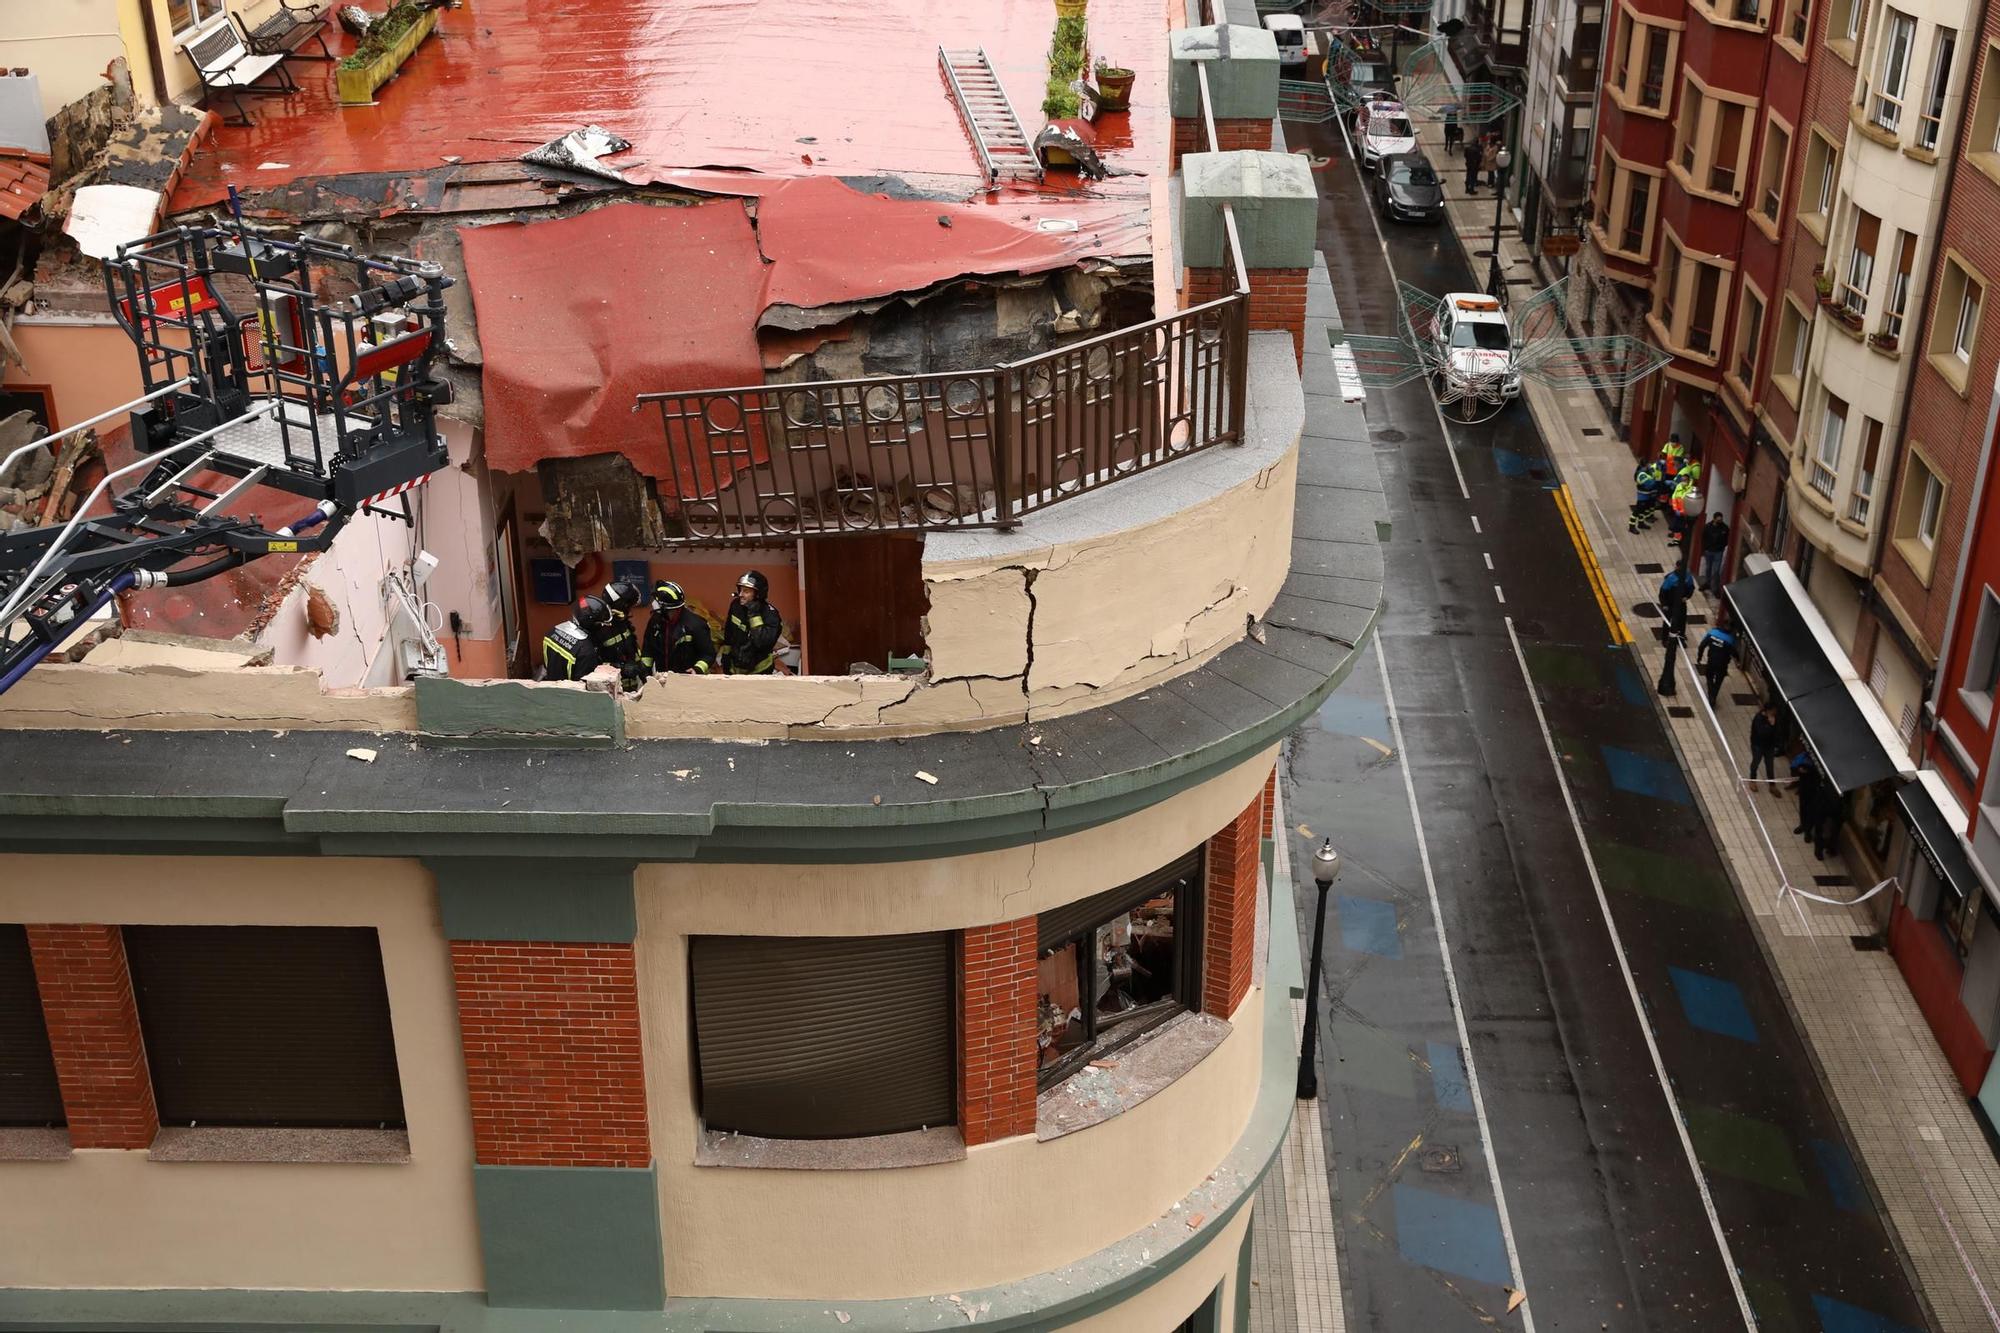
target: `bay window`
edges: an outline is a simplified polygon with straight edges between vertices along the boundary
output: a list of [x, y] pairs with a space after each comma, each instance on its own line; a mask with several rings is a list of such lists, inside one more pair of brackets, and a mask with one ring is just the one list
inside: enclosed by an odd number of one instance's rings
[[1854, 210], [1855, 227], [1839, 295], [1842, 306], [1858, 319], [1865, 315], [1873, 272], [1875, 251], [1879, 242], [1880, 220], [1857, 206]]
[[1935, 151], [1938, 145], [1944, 108], [1955, 50], [1956, 32], [1948, 28], [1939, 28], [1934, 42], [1924, 99], [1919, 117], [1915, 146], [1926, 151]]
[[1884, 13], [1881, 60], [1878, 72], [1877, 85], [1869, 113], [1870, 122], [1891, 133], [1897, 132], [1901, 124], [1915, 32], [1915, 19], [1892, 8]]
[[1883, 427], [1882, 423], [1868, 417], [1862, 417], [1861, 452], [1846, 516], [1854, 523], [1864, 525], [1868, 522], [1877, 470]]
[[1834, 395], [1826, 394], [1818, 438], [1810, 472], [1811, 487], [1823, 497], [1830, 500], [1833, 495], [1842, 448], [1842, 440], [1847, 426], [1848, 404]]
[[1735, 265], [1720, 258], [1687, 251], [1669, 228], [1666, 235], [1655, 283], [1655, 307], [1649, 318], [1663, 344], [1677, 353], [1713, 363], [1720, 352], [1720, 323], [1729, 305], [1729, 276]]

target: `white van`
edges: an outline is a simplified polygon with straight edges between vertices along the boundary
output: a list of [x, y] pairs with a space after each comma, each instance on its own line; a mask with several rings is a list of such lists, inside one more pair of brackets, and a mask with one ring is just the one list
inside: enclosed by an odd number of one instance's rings
[[1306, 36], [1301, 18], [1297, 14], [1279, 13], [1265, 16], [1263, 22], [1266, 29], [1272, 33], [1277, 43], [1281, 76], [1297, 77], [1307, 61], [1308, 51]]

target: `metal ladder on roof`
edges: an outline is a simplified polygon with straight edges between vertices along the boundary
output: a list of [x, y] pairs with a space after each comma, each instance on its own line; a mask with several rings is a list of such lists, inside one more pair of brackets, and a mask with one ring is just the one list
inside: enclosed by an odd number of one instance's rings
[[1018, 117], [983, 47], [966, 50], [950, 50], [938, 47], [939, 64], [977, 149], [989, 188], [996, 188], [1002, 179], [1043, 181], [1043, 170]]

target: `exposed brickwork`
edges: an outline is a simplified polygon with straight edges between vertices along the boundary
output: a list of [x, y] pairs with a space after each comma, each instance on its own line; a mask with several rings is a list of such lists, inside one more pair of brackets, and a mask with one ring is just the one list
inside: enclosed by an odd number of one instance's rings
[[1248, 992], [1253, 971], [1262, 797], [1260, 792], [1241, 813], [1208, 839], [1205, 883], [1203, 1011], [1222, 1017], [1232, 1016]]
[[[1298, 364], [1303, 365], [1306, 269], [1250, 269], [1249, 327], [1253, 330], [1285, 331], [1292, 335]], [[1227, 295], [1235, 290], [1234, 270], [1230, 268], [1189, 268], [1186, 272], [1185, 299], [1188, 305], [1195, 305]]]
[[[1271, 122], [1266, 120], [1240, 118], [1216, 120], [1217, 151], [1271, 151]], [[1174, 120], [1172, 164], [1177, 169], [1184, 154], [1210, 151], [1204, 122], [1199, 118], [1184, 118]]]
[[1261, 798], [1261, 836], [1266, 839], [1274, 837], [1275, 800], [1276, 790], [1276, 768], [1275, 763], [1266, 781]]
[[90, 924], [30, 924], [26, 927], [73, 1148], [136, 1149], [149, 1147], [158, 1130], [157, 1112], [121, 932], [117, 926]]
[[961, 933], [961, 983], [958, 998], [960, 1068], [957, 1102], [959, 1124], [965, 1143], [974, 1145], [1034, 1132], [1036, 1092], [1037, 919], [1032, 917], [968, 929]]
[[651, 1161], [633, 950], [629, 944], [453, 941], [451, 946], [478, 1163], [493, 1165], [641, 1167]]

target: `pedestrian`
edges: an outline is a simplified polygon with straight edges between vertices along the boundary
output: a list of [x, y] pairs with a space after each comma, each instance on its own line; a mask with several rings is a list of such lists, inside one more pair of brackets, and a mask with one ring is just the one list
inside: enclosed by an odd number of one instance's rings
[[1635, 497], [1628, 515], [1628, 533], [1635, 534], [1649, 528], [1655, 520], [1664, 484], [1660, 463], [1655, 459], [1640, 464], [1635, 468], [1634, 479]]
[[1771, 780], [1773, 795], [1780, 794], [1775, 779], [1775, 762], [1783, 737], [1778, 708], [1775, 702], [1766, 702], [1753, 718], [1750, 728], [1749, 739], [1751, 758], [1748, 776], [1753, 780], [1757, 777], [1759, 765], [1763, 766], [1765, 779]]
[[1674, 483], [1667, 499], [1669, 543], [1677, 547], [1682, 558], [1686, 557], [1691, 534], [1702, 505], [1700, 478], [1701, 466], [1698, 461], [1690, 461], [1683, 467], [1678, 481]]
[[684, 591], [673, 581], [662, 580], [654, 586], [651, 618], [647, 624], [641, 660], [651, 671], [676, 674], [709, 674], [716, 653], [708, 624], [701, 616], [687, 609]]
[[1695, 656], [1696, 665], [1701, 670], [1707, 686], [1707, 696], [1711, 709], [1717, 704], [1721, 687], [1737, 651], [1735, 635], [1725, 627], [1718, 625], [1709, 629], [1698, 645]]
[[1694, 583], [1687, 570], [1685, 560], [1681, 560], [1663, 579], [1656, 594], [1656, 602], [1660, 609], [1668, 631], [1680, 643], [1685, 644], [1687, 607], [1694, 590]]
[[1479, 172], [1483, 158], [1483, 151], [1479, 142], [1469, 138], [1464, 141], [1463, 153], [1465, 165], [1465, 188], [1469, 195], [1477, 193]]
[[1811, 840], [1816, 860], [1824, 862], [1827, 858], [1827, 853], [1837, 848], [1839, 832], [1843, 819], [1843, 798], [1823, 777], [1818, 780], [1818, 790], [1816, 798], [1817, 822], [1813, 825]]
[[1458, 106], [1454, 103], [1445, 107], [1443, 121], [1444, 143], [1447, 153], [1456, 148], [1462, 138], [1462, 132], [1460, 127]]
[[1729, 524], [1720, 512], [1711, 514], [1701, 533], [1701, 589], [1712, 595], [1719, 591], [1722, 565], [1729, 539]]
[[1671, 432], [1667, 441], [1661, 448], [1660, 460], [1665, 478], [1670, 482], [1677, 481], [1682, 467], [1687, 460], [1687, 451], [1678, 432]]
[[1482, 151], [1482, 167], [1487, 175], [1489, 186], [1497, 191], [1499, 187], [1498, 136], [1488, 136]]
[[775, 649], [782, 632], [782, 618], [768, 600], [768, 581], [762, 572], [746, 571], [739, 579], [725, 628], [722, 661], [724, 671], [730, 674], [773, 674], [776, 667]]
[[1797, 823], [1791, 832], [1809, 838], [1818, 821], [1818, 785], [1816, 765], [1808, 748], [1802, 747], [1791, 759], [1789, 766], [1797, 799]]

